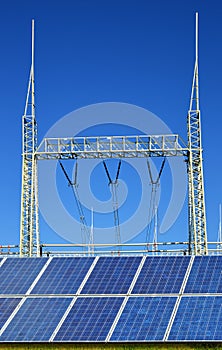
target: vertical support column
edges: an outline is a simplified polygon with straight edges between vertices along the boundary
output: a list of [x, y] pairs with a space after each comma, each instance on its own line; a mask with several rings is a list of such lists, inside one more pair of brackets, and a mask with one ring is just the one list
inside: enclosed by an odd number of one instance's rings
[[20, 228], [20, 256], [28, 256], [39, 255], [38, 251], [39, 243], [38, 244], [39, 239], [37, 199], [38, 194], [37, 191], [37, 165], [35, 157], [35, 152], [37, 148], [37, 125], [35, 115], [35, 101], [34, 78], [34, 20], [32, 20], [32, 61], [29, 81], [24, 114], [22, 120], [22, 176], [21, 205]]
[[201, 131], [201, 122], [199, 104], [199, 87], [198, 64], [198, 15], [196, 12], [196, 57], [193, 80], [190, 104], [187, 120], [188, 146], [189, 151], [188, 160], [188, 182], [189, 190], [188, 194], [189, 198], [189, 246], [190, 254], [199, 255], [205, 255], [208, 253], [207, 244], [206, 212], [205, 207], [204, 181], [203, 172], [202, 146]]

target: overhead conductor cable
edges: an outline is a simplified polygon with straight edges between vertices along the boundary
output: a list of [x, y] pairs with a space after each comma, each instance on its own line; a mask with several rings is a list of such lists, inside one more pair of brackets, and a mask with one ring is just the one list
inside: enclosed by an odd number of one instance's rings
[[114, 217], [114, 222], [116, 234], [116, 242], [119, 246], [119, 249], [121, 244], [120, 225], [119, 215], [118, 204], [118, 199], [117, 192], [118, 180], [120, 171], [121, 163], [121, 159], [118, 164], [118, 167], [115, 179], [113, 182], [110, 175], [106, 164], [104, 160], [103, 163], [109, 182], [109, 183], [107, 184], [111, 186], [112, 200], [113, 209]]
[[[77, 174], [78, 164], [76, 161], [75, 168], [75, 173], [74, 182], [72, 182], [67, 173], [61, 161], [59, 161], [59, 163], [64, 174], [68, 182], [68, 184], [71, 188], [74, 196], [78, 212], [81, 224], [81, 230], [83, 242], [84, 244], [86, 240], [90, 243], [90, 231], [86, 221], [82, 205], [79, 197], [77, 179]], [[89, 249], [90, 251], [90, 247], [89, 245]]]
[[157, 228], [158, 224], [157, 222], [158, 218], [157, 211], [158, 211], [157, 206], [157, 190], [160, 184], [160, 177], [161, 177], [164, 166], [165, 165], [166, 157], [164, 157], [156, 180], [153, 179], [151, 168], [148, 160], [147, 158], [147, 163], [150, 180], [152, 188], [149, 208], [148, 215], [148, 223], [146, 235], [146, 239], [147, 245], [149, 244], [150, 240], [152, 224], [152, 218], [154, 217], [154, 237], [153, 242], [154, 248], [155, 248], [157, 241], [158, 230]]

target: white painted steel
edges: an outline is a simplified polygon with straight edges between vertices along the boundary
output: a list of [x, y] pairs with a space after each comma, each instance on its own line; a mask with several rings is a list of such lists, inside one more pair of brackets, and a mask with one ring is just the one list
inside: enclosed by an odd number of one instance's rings
[[32, 21], [32, 60], [28, 90], [24, 115], [22, 119], [23, 123], [23, 150], [21, 207], [20, 230], [20, 256], [40, 256], [39, 233], [38, 206], [38, 187], [37, 160], [67, 159], [80, 158], [88, 159], [97, 158], [103, 159], [108, 158], [133, 158], [158, 157], [185, 156], [188, 166], [188, 180], [189, 234], [189, 254], [198, 255], [208, 255], [204, 184], [202, 150], [201, 129], [199, 101], [198, 60], [198, 14], [196, 14], [196, 56], [190, 104], [187, 120], [188, 147], [177, 134], [161, 135], [112, 136], [52, 138], [45, 138], [37, 148], [37, 127], [35, 115], [34, 64], [34, 21]]
[[22, 118], [22, 178], [21, 201], [20, 230], [20, 256], [28, 256], [39, 255], [38, 248], [39, 250], [39, 237], [38, 216], [38, 212], [37, 173], [37, 166], [35, 156], [35, 152], [37, 148], [37, 125], [35, 115], [35, 99], [34, 76], [34, 20], [32, 20], [32, 58], [29, 83], [24, 114]]
[[156, 156], [186, 156], [188, 150], [184, 141], [176, 134], [170, 134], [168, 135], [153, 135], [119, 136], [76, 137], [56, 138], [47, 138], [43, 139], [35, 153], [36, 158], [39, 160], [50, 159], [50, 160], [57, 159], [67, 159], [80, 158], [87, 159], [98, 158], [102, 159], [111, 158], [130, 158]]
[[190, 108], [188, 112], [187, 122], [188, 146], [189, 151], [188, 154], [188, 184], [189, 190], [188, 194], [189, 198], [188, 202], [189, 208], [189, 230], [190, 254], [197, 255], [208, 255], [207, 240], [206, 213], [205, 206], [204, 180], [203, 171], [202, 141], [201, 130], [201, 121], [199, 105], [199, 90], [198, 55], [198, 14], [196, 14], [196, 56], [190, 104]]

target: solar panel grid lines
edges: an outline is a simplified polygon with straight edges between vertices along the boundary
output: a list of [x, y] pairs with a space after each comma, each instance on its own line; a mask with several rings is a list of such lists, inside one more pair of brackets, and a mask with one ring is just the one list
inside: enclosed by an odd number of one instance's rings
[[78, 297], [76, 301], [53, 341], [60, 342], [68, 341], [77, 342], [104, 342], [119, 309], [123, 301], [123, 297], [92, 297]]
[[173, 256], [169, 257], [163, 256], [165, 257], [147, 257], [146, 261], [141, 272], [132, 292], [132, 294], [174, 294], [172, 293], [178, 294], [180, 290], [188, 265], [189, 265], [190, 257], [179, 257]]
[[90, 277], [82, 290], [81, 294], [101, 295], [108, 294], [126, 294], [133, 279], [139, 265], [143, 257], [100, 257], [98, 262]]
[[144, 255], [141, 261], [135, 274], [127, 293], [128, 295], [131, 294], [132, 291], [138, 278], [143, 267], [146, 260], [146, 258]]
[[2, 335], [9, 325], [10, 323], [13, 319], [26, 300], [24, 296], [19, 302], [8, 318], [2, 327], [0, 331], [0, 337], [2, 341], [1, 335], [2, 337]]
[[168, 339], [170, 341], [221, 341], [222, 337], [222, 330], [221, 326], [222, 320], [222, 296], [202, 296], [183, 296], [176, 316], [170, 333]]
[[76, 294], [79, 295], [84, 287], [87, 281], [96, 265], [99, 259], [99, 256], [95, 257], [95, 258], [86, 275], [78, 289]]
[[[53, 341], [58, 332], [62, 326], [72, 308], [75, 303], [77, 299], [77, 297], [74, 297], [65, 312], [63, 316], [55, 329], [49, 340], [50, 342], [54, 342]], [[94, 260], [85, 276], [76, 293], [76, 295], [78, 295], [82, 292], [81, 291], [89, 277], [98, 261], [99, 257], [97, 255]]]
[[109, 342], [110, 339], [119, 320], [129, 298], [129, 296], [135, 284], [143, 266], [145, 262], [146, 258], [145, 255], [142, 259], [140, 264], [136, 272], [132, 282], [128, 290], [127, 295], [124, 299], [122, 304], [111, 327], [109, 333], [108, 333], [105, 341], [108, 342]]
[[179, 307], [181, 299], [181, 296], [178, 296], [175, 303], [174, 307], [172, 311], [172, 313], [167, 326], [163, 339], [163, 341], [167, 341], [169, 334], [171, 329]]
[[0, 333], [2, 328], [8, 319], [9, 317], [18, 305], [21, 300], [21, 298], [0, 298]]
[[[5, 275], [0, 292], [0, 342], [112, 342], [144, 342], [222, 341], [222, 290], [220, 290], [220, 280], [222, 272], [222, 256], [215, 256], [167, 257], [102, 257], [90, 258], [13, 258], [0, 259], [0, 265], [1, 281]], [[90, 293], [84, 294], [85, 286], [92, 288], [90, 284], [97, 281], [101, 276], [101, 283], [97, 291], [102, 294]], [[6, 271], [16, 280], [11, 290], [3, 285], [8, 283]], [[66, 289], [62, 289], [65, 281], [60, 282], [60, 276], [68, 272]], [[53, 282], [48, 290], [40, 295], [40, 288], [48, 287], [49, 275]], [[26, 286], [21, 293], [18, 280]], [[38, 285], [39, 290], [36, 294], [32, 293]], [[56, 265], [61, 269], [57, 275]], [[73, 282], [77, 276], [78, 282]], [[17, 275], [13, 277], [12, 271]], [[57, 288], [56, 283], [61, 285]]]
[[222, 293], [222, 267], [221, 256], [199, 256], [195, 258], [194, 264], [188, 281], [186, 286], [185, 293], [189, 293], [193, 294], [198, 293], [204, 294], [205, 293]]
[[162, 341], [171, 315], [176, 301], [176, 297], [161, 297], [163, 296], [155, 297], [145, 297], [141, 296], [139, 297], [131, 296], [128, 300], [114, 331], [111, 337], [110, 342], [127, 342], [156, 341]]
[[57, 294], [69, 295], [70, 294], [76, 294], [77, 291], [83, 280], [85, 276], [88, 272], [92, 264], [96, 258], [92, 257], [86, 258], [77, 257], [73, 258], [67, 257], [53, 257], [52, 261], [32, 291], [32, 294], [38, 294], [42, 295], [46, 294], [50, 295]]
[[54, 339], [61, 327], [68, 315], [77, 299], [77, 297], [74, 297], [66, 310], [58, 324], [52, 334], [50, 338], [49, 337], [49, 342], [53, 342]]
[[0, 258], [0, 267], [4, 264], [7, 259], [5, 256], [4, 258]]
[[37, 284], [39, 280], [42, 276], [47, 268], [51, 262], [52, 261], [52, 257], [50, 257], [46, 262], [45, 264], [33, 282], [30, 287], [25, 294], [28, 295], [32, 292], [33, 288], [35, 288], [36, 283]]
[[182, 295], [185, 289], [193, 264], [194, 260], [194, 256], [193, 255], [190, 259], [189, 266], [188, 264], [187, 270], [185, 274], [184, 279], [181, 285], [180, 291], [173, 309], [172, 314], [169, 321], [163, 340], [166, 341], [167, 341], [168, 337], [170, 332], [179, 307]]
[[[18, 305], [17, 305], [15, 309], [2, 327], [0, 331], [0, 336], [2, 335], [5, 330], [6, 330], [10, 323], [13, 319], [24, 303], [26, 300], [24, 296], [20, 301]], [[26, 296], [30, 294], [31, 290], [33, 289], [35, 285], [38, 281], [41, 276], [42, 275], [49, 264], [51, 262], [52, 258], [48, 258], [50, 259], [45, 260], [45, 265], [44, 265], [35, 279], [32, 283], [28, 290], [27, 290], [25, 294]]]
[[3, 265], [0, 268], [1, 279], [0, 280], [0, 294], [5, 295], [13, 295], [15, 294], [20, 295], [24, 295], [30, 287], [32, 283], [38, 275], [43, 267], [47, 261], [47, 258], [7, 258]]
[[37, 341], [49, 341], [50, 337], [64, 313], [70, 303], [70, 298], [45, 297], [41, 298], [30, 297], [25, 299], [25, 301], [1, 336], [1, 341], [5, 341], [9, 342], [14, 341], [19, 342], [28, 341], [32, 342]]
[[181, 286], [179, 293], [181, 295], [183, 294], [186, 287], [187, 283], [188, 280], [193, 266], [194, 260], [195, 257], [193, 256], [191, 256], [190, 259], [185, 275], [182, 283]]

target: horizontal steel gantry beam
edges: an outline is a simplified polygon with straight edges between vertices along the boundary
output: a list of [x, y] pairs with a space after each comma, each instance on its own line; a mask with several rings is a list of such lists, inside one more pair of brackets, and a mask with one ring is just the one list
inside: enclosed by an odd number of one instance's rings
[[157, 156], [161, 157], [168, 156], [188, 156], [188, 148], [184, 141], [176, 134], [169, 134], [167, 135], [152, 135], [130, 136], [115, 136], [81, 137], [59, 138], [44, 138], [34, 154], [37, 160], [52, 159], [65, 159], [82, 158], [86, 159], [101, 158], [141, 158], [153, 156]]

